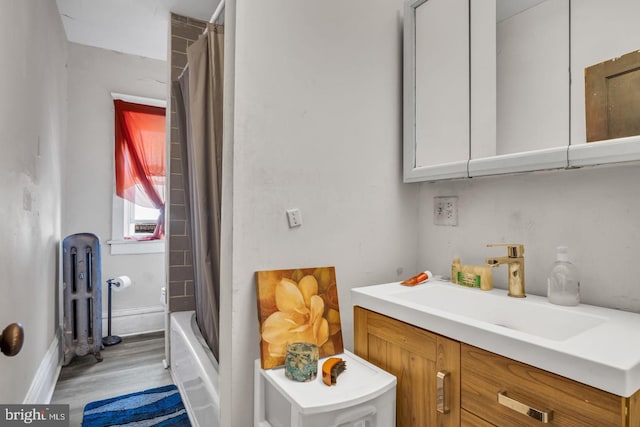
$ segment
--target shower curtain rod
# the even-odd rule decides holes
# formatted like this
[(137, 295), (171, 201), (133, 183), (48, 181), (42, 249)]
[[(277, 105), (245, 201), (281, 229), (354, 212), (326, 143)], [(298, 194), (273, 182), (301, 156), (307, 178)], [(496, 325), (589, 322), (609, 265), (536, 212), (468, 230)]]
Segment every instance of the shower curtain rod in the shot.
[(220, 0), (220, 1), (215, 10), (210, 20), (209, 21), (210, 23), (214, 23), (224, 9), (225, 5), (225, 0)]

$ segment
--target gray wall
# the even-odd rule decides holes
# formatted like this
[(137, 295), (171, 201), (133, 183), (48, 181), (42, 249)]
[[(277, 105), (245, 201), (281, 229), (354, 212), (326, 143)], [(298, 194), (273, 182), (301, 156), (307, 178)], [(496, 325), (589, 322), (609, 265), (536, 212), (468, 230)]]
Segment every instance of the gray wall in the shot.
[[(65, 153), (66, 167), (64, 171), (64, 195), (62, 209), (62, 236), (80, 232), (91, 232), (100, 237), (102, 246), (102, 274), (104, 282), (108, 278), (127, 274), (134, 281), (134, 285), (122, 292), (113, 294), (114, 334), (139, 333), (164, 328), (163, 308), (160, 302), (160, 289), (165, 286), (165, 254), (111, 255), (108, 242), (112, 237), (112, 205), (115, 186), (114, 175), (114, 113), (112, 92), (158, 99), (166, 99), (166, 62), (73, 43), (69, 43), (68, 74), (69, 83), (68, 100), (68, 145)], [(107, 299), (107, 286), (103, 283), (103, 301)], [(103, 307), (106, 316), (107, 307), (106, 302)]]
[[(257, 270), (335, 265), (345, 343), (352, 349), (352, 311), (349, 291), (353, 287), (390, 281), (415, 274), (416, 260), (417, 187), (402, 184), (401, 162), (402, 40), (402, 1), (374, 0), (303, 2), (292, 0), (239, 0), (227, 3), (225, 37), (235, 34), (235, 52), (225, 51), (226, 62), (233, 61), (236, 80), (225, 87), (225, 96), (235, 89), (235, 106), (224, 113), (233, 116), (233, 127), (225, 132), (225, 144), (233, 136), (233, 146), (227, 146), (226, 178), (223, 211), (223, 228), (229, 235), (223, 235), (223, 279), (222, 304), (223, 340), (221, 346), (221, 387), (222, 425), (252, 425), (252, 410), (246, 398), (253, 396), (253, 362), (258, 356), (258, 331), (254, 275)], [(304, 225), (294, 229), (288, 229), (285, 209), (299, 207)]]
[[(486, 248), (487, 243), (521, 243), (525, 245), (526, 286), (529, 294), (546, 295), (546, 278), (555, 259), (556, 246), (568, 245), (571, 257), (581, 273), (581, 292), (583, 302), (591, 304), (640, 312), (640, 279), (632, 273), (640, 247), (640, 191), (637, 184), (640, 180), (640, 165), (623, 165), (575, 170), (504, 176), (420, 185), (420, 264), (435, 274), (448, 274), (452, 257), (459, 256), (464, 264), (481, 264), (486, 257), (505, 254), (505, 248)], [(433, 200), (434, 196), (458, 196), (459, 225), (455, 227), (433, 225)], [(507, 286), (507, 267), (501, 267), (493, 271), (494, 285), (503, 288)]]
[(25, 330), (25, 343), (21, 353), (12, 359), (0, 354), (0, 367), (4, 386), (0, 388), (0, 403), (22, 403), (34, 378), (35, 374), (53, 339), (58, 325), (57, 294), (61, 212), (61, 203), (64, 142), (66, 138), (66, 106), (67, 78), (65, 68), (66, 40), (55, 2), (51, 1), (3, 1), (0, 18), (0, 144), (2, 151), (0, 158), (0, 219), (0, 270), (1, 274), (0, 329), (15, 321), (23, 322)]

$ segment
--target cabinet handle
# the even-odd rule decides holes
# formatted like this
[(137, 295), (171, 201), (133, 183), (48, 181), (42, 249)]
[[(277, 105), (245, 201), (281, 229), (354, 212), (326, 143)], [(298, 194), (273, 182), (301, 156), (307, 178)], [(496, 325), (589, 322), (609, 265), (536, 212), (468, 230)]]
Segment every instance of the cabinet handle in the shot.
[(518, 401), (508, 397), (507, 392), (503, 390), (497, 393), (498, 403), (513, 410), (543, 423), (549, 423), (553, 418), (553, 410), (538, 410)]
[(436, 377), (437, 386), (436, 395), (436, 409), (438, 413), (444, 414), (448, 414), (450, 411), (449, 407), (446, 405), (447, 383), (450, 376), (450, 372), (446, 371), (438, 371)]

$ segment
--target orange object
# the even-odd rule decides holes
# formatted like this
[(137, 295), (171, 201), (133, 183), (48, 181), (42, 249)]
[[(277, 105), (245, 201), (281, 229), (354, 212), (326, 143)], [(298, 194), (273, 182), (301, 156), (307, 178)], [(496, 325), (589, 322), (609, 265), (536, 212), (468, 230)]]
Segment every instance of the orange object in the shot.
[(403, 285), (408, 286), (413, 286), (424, 282), (429, 280), (432, 276), (432, 274), (429, 270), (424, 272), (420, 273), (419, 274), (401, 282), (399, 282)]
[(343, 372), (346, 368), (346, 362), (340, 358), (333, 357), (328, 359), (323, 363), (322, 368), (322, 378), (324, 383), (329, 386), (335, 385), (337, 381), (337, 376)]

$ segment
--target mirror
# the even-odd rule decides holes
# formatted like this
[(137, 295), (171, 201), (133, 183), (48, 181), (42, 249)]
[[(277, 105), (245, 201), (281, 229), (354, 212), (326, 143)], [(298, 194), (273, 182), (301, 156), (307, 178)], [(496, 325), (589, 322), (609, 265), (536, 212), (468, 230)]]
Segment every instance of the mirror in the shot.
[[(472, 76), (472, 118), (471, 155), (469, 165), (469, 176), (566, 167), (569, 138), (570, 82), (569, 77), (569, 0), (484, 0), (480, 3), (472, 2), (471, 22), (472, 40), (471, 49), (474, 54), (471, 64)], [(489, 93), (489, 86), (496, 93)]]
[(496, 25), (497, 137), (496, 155), (506, 154), (568, 145), (569, 138), (569, 0), (498, 0)]
[(470, 146), (469, 124), (469, 0), (409, 0), (405, 6), (404, 131), (405, 183), (421, 180), (427, 177), (438, 179), (466, 177)]

